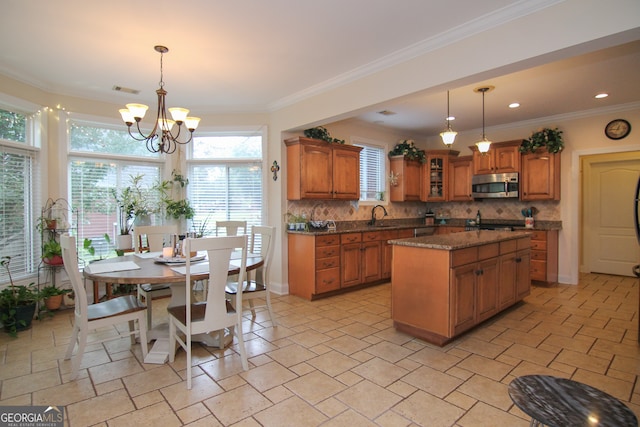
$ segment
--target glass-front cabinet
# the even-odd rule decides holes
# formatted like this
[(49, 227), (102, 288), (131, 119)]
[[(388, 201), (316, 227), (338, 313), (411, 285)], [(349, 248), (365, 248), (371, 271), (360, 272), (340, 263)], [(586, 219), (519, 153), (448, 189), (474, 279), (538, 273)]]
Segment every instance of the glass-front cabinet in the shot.
[(452, 150), (426, 150), (427, 160), (423, 165), (423, 181), (421, 199), (423, 201), (447, 201), (448, 176), (448, 165), (450, 157), (458, 156), (459, 152)]

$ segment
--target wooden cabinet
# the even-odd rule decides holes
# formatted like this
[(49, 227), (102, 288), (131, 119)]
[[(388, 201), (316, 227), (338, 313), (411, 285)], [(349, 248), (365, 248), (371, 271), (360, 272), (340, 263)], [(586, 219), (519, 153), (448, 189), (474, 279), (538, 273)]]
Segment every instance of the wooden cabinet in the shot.
[(392, 253), (388, 240), (413, 237), (413, 229), (402, 229), (320, 235), (288, 234), (288, 254), (289, 294), (311, 299), (360, 285), (378, 283), (391, 277)]
[(289, 260), (288, 264), (289, 284), (289, 294), (309, 299), (316, 295), (340, 289), (340, 235), (334, 234), (319, 236), (296, 234), (288, 234), (288, 241)]
[(452, 313), (451, 324), (452, 334), (456, 335), (470, 328), (497, 313), (498, 309), (498, 265), (499, 243), (485, 245), (457, 250), (452, 252), (451, 274), (450, 272), (452, 294), (451, 299)]
[(525, 201), (546, 200), (560, 200), (560, 153), (549, 153), (543, 150), (539, 150), (535, 153), (530, 153), (522, 155), (522, 171), (520, 179), (521, 183), (521, 200)]
[(531, 240), (531, 265), (530, 270), (531, 276), (531, 280), (539, 281), (549, 283), (556, 283), (558, 279), (558, 230), (535, 230), (532, 235)]
[(288, 200), (323, 199), (358, 200), (360, 196), (359, 158), (362, 148), (350, 145), (336, 144), (330, 144), (323, 141), (309, 138), (298, 137), (285, 140), (287, 148), (287, 196)]
[(390, 201), (394, 202), (413, 201), (420, 201), (421, 193), (421, 185), (422, 163), (416, 160), (408, 160), (401, 156), (394, 156), (390, 158), (390, 166), (391, 172), (397, 177), (397, 183), (390, 186)]
[(476, 146), (469, 147), (473, 152), (473, 175), (502, 173), (513, 172), (520, 172), (521, 156), (519, 150), (521, 144), (521, 140), (492, 143), (488, 152), (483, 154), (478, 151)]
[(461, 232), (465, 231), (465, 228), (460, 226), (459, 226), (438, 225), (436, 230), (436, 234), (441, 235), (443, 235), (453, 233)]
[(498, 310), (501, 310), (512, 305), (526, 296), (530, 294), (530, 245), (531, 243), (529, 238), (514, 240), (500, 243), (500, 271), (498, 295)]
[(408, 246), (393, 245), (392, 298), (392, 316), (396, 329), (438, 345), (444, 345), (458, 335), (520, 300), (531, 290), (528, 280), (529, 260), (528, 256), (530, 240), (528, 236), (453, 250)]
[(462, 156), (464, 157), (451, 158), (449, 161), (448, 197), (448, 201), (468, 201), (472, 200), (471, 192), (472, 186), (472, 156)]
[(459, 152), (452, 150), (426, 150), (427, 160), (422, 166), (421, 201), (446, 201), (448, 197), (449, 158), (458, 156)]

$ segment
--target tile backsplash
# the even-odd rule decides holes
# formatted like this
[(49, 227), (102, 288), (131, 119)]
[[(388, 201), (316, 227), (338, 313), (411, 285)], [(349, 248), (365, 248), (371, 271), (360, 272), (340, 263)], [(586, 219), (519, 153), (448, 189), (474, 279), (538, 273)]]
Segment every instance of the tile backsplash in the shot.
[[(535, 220), (548, 221), (560, 221), (560, 201), (550, 201), (524, 202), (517, 200), (484, 200), (482, 201), (431, 203), (417, 202), (389, 203), (384, 205), (389, 215), (388, 219), (414, 218), (421, 217), (430, 209), (436, 214), (443, 213), (446, 218), (467, 219), (475, 218), (476, 213), (479, 209), (484, 219), (523, 220), (522, 209), (535, 208), (538, 212), (534, 216)], [(363, 205), (355, 202), (326, 200), (328, 201), (302, 200), (302, 201), (287, 201), (287, 212), (298, 215), (305, 215), (309, 221), (312, 217), (317, 220), (351, 221), (370, 220), (373, 205), (369, 204)], [(382, 213), (377, 212), (378, 219)], [(285, 217), (282, 222), (287, 222)]]

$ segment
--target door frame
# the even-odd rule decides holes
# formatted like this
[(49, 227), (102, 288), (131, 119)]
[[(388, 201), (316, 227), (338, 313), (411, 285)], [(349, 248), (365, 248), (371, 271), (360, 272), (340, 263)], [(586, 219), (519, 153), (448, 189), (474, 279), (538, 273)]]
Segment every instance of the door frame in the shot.
[[(580, 253), (580, 258), (579, 271), (585, 273), (591, 273), (591, 257), (595, 249), (589, 242), (587, 238), (590, 231), (585, 227), (586, 220), (589, 219), (588, 214), (585, 210), (586, 206), (589, 201), (593, 202), (594, 200), (591, 193), (585, 195), (584, 191), (585, 187), (590, 188), (586, 181), (591, 179), (592, 167), (596, 164), (606, 164), (617, 163), (625, 161), (631, 161), (640, 162), (640, 150), (625, 151), (591, 155), (584, 155), (580, 157), (581, 177), (581, 184), (580, 189), (581, 193), (580, 206), (580, 217), (581, 221), (579, 230), (580, 234), (579, 236), (581, 244), (579, 245)], [(638, 156), (634, 156), (635, 152), (639, 154)]]
[(569, 241), (561, 242), (561, 252), (567, 253), (567, 259), (564, 261), (569, 268), (568, 275), (559, 281), (563, 283), (578, 284), (581, 264), (580, 254), (582, 250), (582, 240), (581, 231), (583, 226), (582, 221), (582, 172), (581, 168), (582, 156), (602, 154), (608, 154), (634, 151), (638, 151), (637, 146), (626, 145), (626, 146), (599, 148), (592, 148), (581, 150), (576, 150), (571, 153), (571, 175), (569, 197), (569, 204), (563, 206), (568, 207), (574, 206), (576, 209), (569, 209), (566, 217), (561, 213), (563, 220), (563, 226), (568, 232), (563, 234), (574, 237)]

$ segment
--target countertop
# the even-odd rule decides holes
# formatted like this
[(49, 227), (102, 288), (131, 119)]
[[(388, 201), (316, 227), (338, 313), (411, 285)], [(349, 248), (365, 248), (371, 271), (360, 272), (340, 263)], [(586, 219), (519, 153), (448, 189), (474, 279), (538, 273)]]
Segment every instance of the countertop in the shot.
[(501, 231), (480, 230), (476, 231), (470, 231), (441, 235), (425, 236), (412, 238), (391, 240), (388, 243), (395, 245), (429, 249), (453, 250), (503, 241), (517, 239), (530, 236), (531, 231)]
[[(440, 224), (438, 220), (435, 225), (425, 225), (423, 218), (411, 218), (407, 219), (378, 220), (379, 225), (375, 226), (368, 225), (368, 221), (342, 221), (336, 222), (336, 230), (317, 230), (311, 229), (303, 231), (286, 230), (290, 234), (315, 235), (338, 234), (348, 233), (393, 230), (424, 228), (436, 228), (441, 226), (458, 227), (465, 227), (466, 219), (448, 219), (445, 224)], [(513, 227), (515, 231), (558, 230), (562, 229), (562, 221), (535, 221), (533, 229), (525, 228), (523, 220), (485, 219), (484, 223), (498, 224)]]

